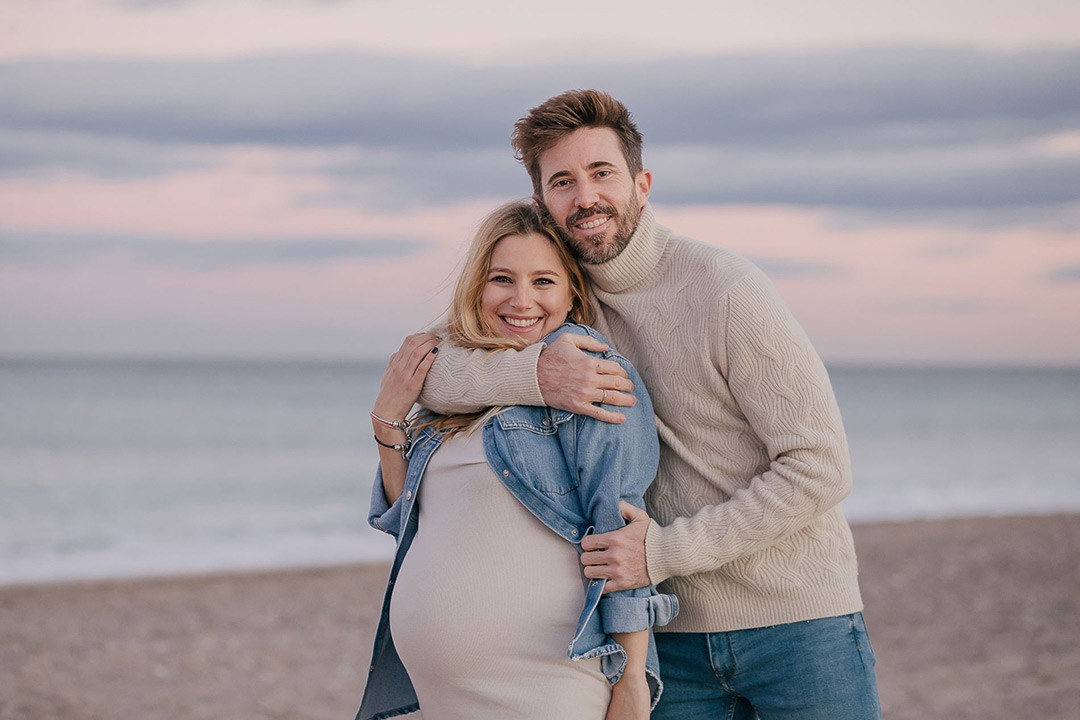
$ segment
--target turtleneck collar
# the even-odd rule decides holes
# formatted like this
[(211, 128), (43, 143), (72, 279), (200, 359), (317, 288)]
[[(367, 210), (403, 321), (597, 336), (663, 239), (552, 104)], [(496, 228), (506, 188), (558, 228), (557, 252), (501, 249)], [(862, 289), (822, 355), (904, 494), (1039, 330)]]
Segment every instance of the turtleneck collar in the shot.
[(582, 263), (597, 290), (609, 293), (619, 293), (627, 290), (641, 282), (653, 273), (659, 263), (667, 244), (670, 233), (665, 231), (661, 232), (655, 221), (651, 205), (646, 203), (641, 214), (638, 224), (626, 248), (616, 257), (606, 263), (596, 264)]

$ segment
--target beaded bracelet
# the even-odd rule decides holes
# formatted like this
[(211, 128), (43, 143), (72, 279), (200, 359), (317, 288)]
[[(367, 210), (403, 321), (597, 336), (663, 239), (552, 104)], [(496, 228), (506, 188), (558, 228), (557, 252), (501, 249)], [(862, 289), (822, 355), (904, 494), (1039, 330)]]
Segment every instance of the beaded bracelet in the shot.
[(390, 449), (400, 452), (402, 459), (407, 461), (407, 454), (411, 448), (411, 440), (406, 440), (406, 442), (402, 444), (392, 444), (386, 443), (380, 440), (376, 435), (373, 436), (378, 445)]

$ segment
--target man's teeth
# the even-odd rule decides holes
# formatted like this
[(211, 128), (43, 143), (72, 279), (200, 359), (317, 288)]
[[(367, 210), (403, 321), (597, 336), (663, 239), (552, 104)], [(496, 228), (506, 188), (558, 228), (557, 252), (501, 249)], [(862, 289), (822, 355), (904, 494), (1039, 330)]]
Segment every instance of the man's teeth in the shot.
[(525, 319), (519, 319), (508, 317), (504, 318), (507, 323), (515, 327), (522, 328), (527, 328), (532, 326), (539, 322), (541, 318)]
[(598, 227), (606, 222), (610, 218), (603, 216), (580, 224), (579, 223), (578, 227), (585, 230), (592, 229)]

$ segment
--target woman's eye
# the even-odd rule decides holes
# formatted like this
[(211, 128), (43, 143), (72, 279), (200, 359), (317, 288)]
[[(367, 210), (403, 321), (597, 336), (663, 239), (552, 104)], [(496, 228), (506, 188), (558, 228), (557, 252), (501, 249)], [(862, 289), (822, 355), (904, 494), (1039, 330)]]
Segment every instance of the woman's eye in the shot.
[(499, 276), (493, 276), (489, 278), (489, 282), (500, 283), (509, 283), (513, 281), (507, 276), (501, 275)]

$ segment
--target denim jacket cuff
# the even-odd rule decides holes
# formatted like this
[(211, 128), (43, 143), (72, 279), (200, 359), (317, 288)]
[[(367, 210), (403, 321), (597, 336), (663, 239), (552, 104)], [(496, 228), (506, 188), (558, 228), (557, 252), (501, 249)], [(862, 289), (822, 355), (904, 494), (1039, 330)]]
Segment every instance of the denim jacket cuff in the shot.
[(396, 537), (400, 531), (402, 520), (401, 516), (402, 502), (400, 496), (393, 504), (388, 504), (382, 486), (381, 474), (377, 474), (372, 490), (368, 520), (369, 524), (376, 529), (390, 534)]
[(600, 610), (604, 632), (609, 633), (637, 632), (656, 626), (666, 625), (678, 614), (679, 606), (676, 596), (669, 594), (653, 594), (648, 596), (632, 596), (610, 595), (603, 597), (600, 602)]

